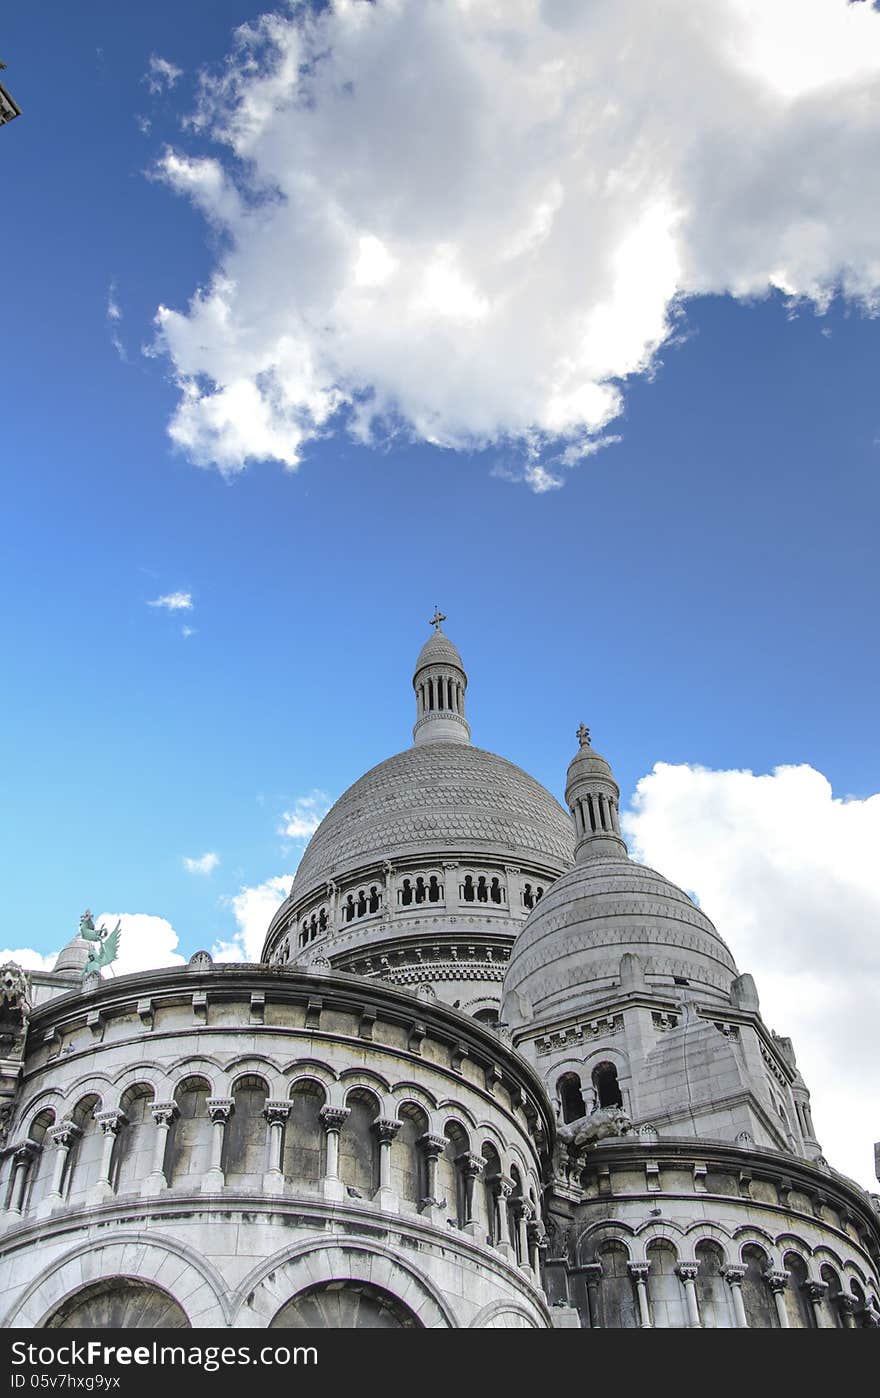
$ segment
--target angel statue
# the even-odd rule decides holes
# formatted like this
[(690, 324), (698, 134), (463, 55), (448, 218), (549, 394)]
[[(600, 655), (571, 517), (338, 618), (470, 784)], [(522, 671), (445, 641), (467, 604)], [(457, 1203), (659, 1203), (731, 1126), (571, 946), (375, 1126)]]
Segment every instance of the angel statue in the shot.
[(88, 957), (82, 972), (83, 979), (94, 973), (100, 973), (101, 968), (109, 965), (117, 958), (121, 925), (120, 919), (111, 933), (104, 926), (96, 927), (90, 910), (86, 909), (80, 920), (80, 936), (91, 944)]

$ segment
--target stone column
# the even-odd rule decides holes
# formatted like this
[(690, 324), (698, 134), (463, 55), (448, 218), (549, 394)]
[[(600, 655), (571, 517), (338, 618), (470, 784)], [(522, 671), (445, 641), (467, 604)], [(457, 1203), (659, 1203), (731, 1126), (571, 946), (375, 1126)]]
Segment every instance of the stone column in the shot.
[(512, 1261), (516, 1260), (515, 1248), (511, 1237), (508, 1204), (515, 1187), (513, 1180), (503, 1175), (497, 1175), (491, 1182), (496, 1204), (498, 1223), (498, 1238), (495, 1249), (507, 1260)]
[(701, 1328), (701, 1322), (695, 1284), (699, 1269), (697, 1263), (683, 1263), (678, 1265), (677, 1272), (679, 1277), (683, 1283), (687, 1313), (687, 1323), (689, 1328)]
[(485, 1161), (482, 1156), (478, 1156), (469, 1152), (462, 1152), (455, 1160), (456, 1167), (461, 1170), (464, 1181), (465, 1206), (464, 1211), (465, 1216), (462, 1230), (468, 1233), (471, 1237), (476, 1237), (478, 1232), (478, 1226), (473, 1216), (474, 1212), (474, 1184), (483, 1172), (485, 1165)]
[(64, 1121), (48, 1129), (47, 1136), (52, 1142), (56, 1150), (54, 1161), (53, 1175), (49, 1198), (52, 1204), (61, 1203), (65, 1168), (70, 1150), (75, 1142), (82, 1134), (81, 1130), (73, 1121)]
[(22, 1212), (27, 1182), (32, 1162), (40, 1154), (40, 1146), (35, 1142), (28, 1139), (17, 1144), (13, 1149), (13, 1174), (9, 1208), (6, 1212), (11, 1221), (20, 1216)]
[(742, 1292), (742, 1282), (746, 1273), (745, 1265), (730, 1265), (723, 1268), (722, 1273), (730, 1288), (737, 1328), (748, 1328), (748, 1322), (745, 1310)]
[(399, 1206), (398, 1194), (392, 1189), (391, 1162), (391, 1152), (392, 1144), (402, 1125), (399, 1120), (379, 1117), (372, 1124), (372, 1129), (379, 1143), (379, 1186), (372, 1198), (383, 1211), (397, 1213)]
[(207, 1108), (212, 1124), (211, 1154), (209, 1168), (204, 1177), (201, 1186), (202, 1192), (219, 1192), (225, 1187), (225, 1177), (223, 1169), (223, 1149), (226, 1125), (234, 1109), (234, 1102), (232, 1098), (209, 1098), (206, 1103)]
[(267, 1100), (264, 1108), (263, 1115), (267, 1122), (266, 1161), (266, 1170), (263, 1183), (265, 1192), (272, 1194), (281, 1194), (284, 1188), (283, 1161), (284, 1131), (292, 1107), (288, 1100)]
[(152, 1103), (150, 1109), (156, 1128), (156, 1135), (152, 1171), (144, 1183), (141, 1193), (146, 1196), (158, 1194), (168, 1188), (168, 1182), (164, 1170), (165, 1157), (169, 1130), (178, 1113), (177, 1104), (172, 1101)]
[(422, 1153), (425, 1164), (425, 1194), (419, 1203), (419, 1212), (437, 1226), (444, 1227), (445, 1223), (448, 1201), (439, 1197), (437, 1191), (437, 1161), (449, 1142), (445, 1136), (435, 1135), (428, 1132), (419, 1137), (416, 1143)]
[(120, 1130), (128, 1122), (125, 1114), (119, 1109), (96, 1113), (95, 1119), (99, 1126), (102, 1134), (102, 1152), (98, 1179), (90, 1194), (90, 1203), (98, 1203), (114, 1194), (114, 1190), (111, 1181), (111, 1169), (114, 1146)]
[(854, 1317), (854, 1313), (856, 1302), (854, 1297), (841, 1291), (832, 1301), (838, 1305), (843, 1319), (843, 1324), (845, 1328), (857, 1328)]
[(530, 1215), (527, 1221), (527, 1239), (529, 1264), (532, 1270), (536, 1283), (539, 1283), (540, 1273), (540, 1256), (541, 1242), (544, 1235), (542, 1226), (534, 1211), (530, 1209)]
[(590, 1328), (602, 1328), (601, 1323), (599, 1301), (599, 1286), (602, 1274), (602, 1269), (600, 1263), (591, 1263), (582, 1268), (587, 1288), (589, 1310)]
[(528, 1273), (532, 1271), (529, 1246), (529, 1226), (534, 1216), (531, 1204), (525, 1199), (514, 1200), (514, 1209), (516, 1222), (518, 1245), (518, 1258), (520, 1268)]
[(804, 1289), (812, 1306), (815, 1320), (816, 1328), (826, 1328), (825, 1320), (824, 1301), (827, 1290), (827, 1283), (819, 1281), (809, 1281), (805, 1284)]
[(769, 1269), (764, 1273), (765, 1281), (772, 1293), (780, 1328), (789, 1328), (790, 1324), (784, 1296), (784, 1291), (788, 1281), (788, 1274), (785, 1270)]
[(635, 1284), (639, 1311), (640, 1328), (653, 1328), (647, 1291), (647, 1277), (650, 1271), (650, 1264), (646, 1262), (629, 1262), (626, 1267)]
[(332, 1202), (341, 1202), (344, 1197), (344, 1188), (338, 1174), (339, 1152), (339, 1134), (350, 1113), (350, 1109), (324, 1105), (320, 1111), (319, 1116), (326, 1135), (326, 1158), (324, 1178), (322, 1182), (322, 1191), (325, 1199)]

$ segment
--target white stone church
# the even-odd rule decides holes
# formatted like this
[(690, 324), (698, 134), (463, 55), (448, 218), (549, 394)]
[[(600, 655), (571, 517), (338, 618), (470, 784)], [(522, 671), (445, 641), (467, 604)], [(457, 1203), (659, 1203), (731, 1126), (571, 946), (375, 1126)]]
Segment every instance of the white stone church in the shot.
[(103, 979), (84, 972), (94, 941), (75, 936), (48, 974), (0, 968), (0, 1116), (2, 1123), (0, 1322), (4, 1327), (431, 1328), (863, 1328), (880, 1323), (880, 1214), (877, 1201), (823, 1158), (791, 1042), (764, 1026), (756, 988), (703, 911), (660, 874), (631, 860), (619, 828), (617, 782), (582, 726), (565, 785), (568, 811), (518, 766), (470, 744), (464, 664), (437, 617), (415, 667), (416, 720), (412, 745), (357, 779), (329, 812), (307, 847), (288, 898), (270, 922), (260, 965), (215, 964), (201, 952), (187, 966)]

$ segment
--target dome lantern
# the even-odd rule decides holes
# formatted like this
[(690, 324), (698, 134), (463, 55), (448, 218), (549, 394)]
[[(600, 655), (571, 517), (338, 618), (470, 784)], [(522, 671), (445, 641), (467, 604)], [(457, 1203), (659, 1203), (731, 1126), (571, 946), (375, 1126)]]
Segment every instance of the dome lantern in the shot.
[(437, 607), (431, 621), (434, 631), (422, 648), (416, 663), (413, 680), (417, 706), (417, 718), (413, 733), (414, 744), (445, 742), (470, 743), (470, 729), (465, 716), (465, 694), (467, 687), (467, 676), (458, 650), (442, 630), (442, 623), (446, 618)]
[(619, 820), (619, 790), (608, 761), (592, 748), (589, 730), (582, 722), (577, 731), (579, 749), (568, 769), (565, 796), (574, 822), (576, 838), (575, 857), (577, 863), (598, 857), (627, 857), (627, 847), (621, 835)]

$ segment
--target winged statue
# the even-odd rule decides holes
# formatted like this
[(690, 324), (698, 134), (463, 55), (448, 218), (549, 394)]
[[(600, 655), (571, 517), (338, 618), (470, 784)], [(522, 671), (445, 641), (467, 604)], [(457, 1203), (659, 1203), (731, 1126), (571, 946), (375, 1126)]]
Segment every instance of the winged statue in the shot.
[(120, 919), (112, 931), (103, 926), (96, 927), (90, 910), (86, 909), (80, 919), (80, 936), (91, 944), (88, 957), (82, 972), (83, 979), (94, 973), (100, 973), (101, 968), (109, 965), (117, 958), (121, 925)]

